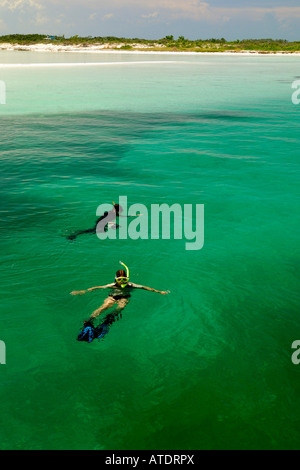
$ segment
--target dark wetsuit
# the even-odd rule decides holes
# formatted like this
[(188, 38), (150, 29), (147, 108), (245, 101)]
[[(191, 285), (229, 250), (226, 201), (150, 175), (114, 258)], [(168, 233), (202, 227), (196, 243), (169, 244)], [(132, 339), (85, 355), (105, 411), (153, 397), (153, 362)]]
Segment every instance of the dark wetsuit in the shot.
[[(107, 232), (108, 228), (108, 222), (116, 221), (114, 220), (120, 215), (113, 210), (108, 212), (107, 211), (97, 220), (95, 225), (93, 228), (85, 230), (79, 231), (77, 231), (71, 234), (67, 237), (70, 240), (74, 240), (79, 235), (87, 233), (102, 233)], [(117, 228), (120, 226), (117, 224), (115, 224), (115, 228)], [(105, 221), (101, 225), (100, 222), (105, 219)]]

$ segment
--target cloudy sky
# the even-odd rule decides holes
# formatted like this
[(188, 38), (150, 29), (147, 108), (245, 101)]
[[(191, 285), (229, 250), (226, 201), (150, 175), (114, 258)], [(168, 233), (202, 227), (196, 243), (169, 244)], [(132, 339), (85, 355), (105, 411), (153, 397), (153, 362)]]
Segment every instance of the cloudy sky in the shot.
[(77, 34), (81, 36), (105, 36), (136, 37), (154, 39), (158, 39), (170, 34), (175, 37), (182, 36), (192, 39), (217, 37), (232, 40), (246, 38), (267, 38), (295, 40), (300, 40), (300, 0), (209, 0), (205, 1), (197, 0), (0, 0), (0, 35), (19, 33), (36, 33), (71, 36)]

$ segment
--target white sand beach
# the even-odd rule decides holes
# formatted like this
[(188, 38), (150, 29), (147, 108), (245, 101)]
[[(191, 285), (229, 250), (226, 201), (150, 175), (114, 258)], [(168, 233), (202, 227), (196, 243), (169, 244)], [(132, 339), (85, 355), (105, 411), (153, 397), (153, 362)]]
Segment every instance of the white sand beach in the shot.
[(128, 54), (136, 54), (148, 52), (152, 54), (158, 54), (203, 55), (246, 55), (250, 56), (257, 55), (268, 55), (272, 56), (276, 55), (281, 56), (285, 55), (300, 56), (300, 52), (288, 52), (284, 51), (280, 52), (275, 52), (242, 51), (237, 52), (233, 51), (227, 51), (213, 52), (209, 51), (205, 52), (187, 51), (153, 50), (153, 47), (163, 48), (162, 44), (158, 44), (151, 46), (140, 44), (131, 44), (132, 49), (129, 50), (125, 49), (121, 48), (127, 44), (123, 43), (110, 43), (90, 45), (62, 45), (51, 43), (47, 44), (43, 43), (31, 45), (26, 45), (6, 43), (2, 43), (0, 46), (0, 50), (15, 51), (47, 52), (64, 52), (91, 53)]

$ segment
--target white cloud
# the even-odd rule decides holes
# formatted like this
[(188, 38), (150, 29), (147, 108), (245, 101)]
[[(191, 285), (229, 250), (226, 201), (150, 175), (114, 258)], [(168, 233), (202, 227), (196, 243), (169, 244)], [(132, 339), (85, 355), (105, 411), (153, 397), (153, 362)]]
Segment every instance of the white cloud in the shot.
[[(108, 0), (64, 0), (64, 3), (59, 0), (0, 0), (0, 5), (12, 9), (27, 5), (39, 9), (53, 5), (63, 8), (67, 8), (71, 10), (75, 7), (84, 10), (93, 10), (89, 18), (94, 19), (96, 14), (101, 13), (101, 17), (105, 19), (111, 18), (121, 11), (124, 15), (124, 9), (135, 8), (137, 16), (145, 18), (157, 17), (157, 15), (166, 16), (170, 19), (181, 19), (179, 18), (193, 19), (198, 21), (205, 20), (211, 22), (223, 22), (231, 19), (242, 18), (257, 21), (264, 19), (267, 14), (273, 14), (277, 20), (284, 20), (298, 18), (300, 17), (300, 7), (278, 6), (267, 7), (261, 6), (257, 7), (247, 6), (234, 7), (226, 6), (222, 7), (216, 6), (211, 6), (209, 1), (195, 0), (110, 0), (109, 3), (112, 13), (103, 15), (103, 10), (107, 9)], [(287, 0), (282, 0), (283, 6)], [(248, 4), (252, 4), (249, 0)]]
[(158, 12), (156, 10), (155, 12), (147, 14), (142, 14), (141, 17), (146, 19), (149, 18), (154, 18), (158, 16)]
[[(152, 0), (151, 5), (155, 4), (170, 14), (170, 18), (173, 19), (187, 18), (197, 20), (199, 21), (204, 20), (215, 23), (216, 22), (225, 22), (234, 19), (243, 18), (255, 21), (261, 21), (269, 14), (273, 14), (277, 20), (284, 20), (298, 18), (300, 17), (300, 7), (272, 7), (268, 8), (262, 7), (211, 7), (209, 3), (196, 0), (188, 0), (184, 1), (180, 0)], [(136, 0), (128, 0), (132, 2)]]
[(56, 19), (55, 22), (56, 24), (60, 24), (64, 21), (65, 17), (65, 16), (64, 14), (60, 14)]
[[(229, 1), (218, 2), (218, 6), (211, 6), (212, 0), (109, 0), (79, 0), (19, 0), (0, 0), (1, 16), (7, 23), (11, 22), (10, 28), (16, 29), (21, 25), (24, 31), (26, 22), (29, 29), (30, 21), (27, 17), (34, 18), (37, 11), (44, 14), (37, 18), (41, 25), (45, 17), (49, 18), (48, 24), (64, 26), (66, 34), (73, 28), (72, 33), (76, 34), (86, 30), (88, 34), (92, 34), (97, 24), (102, 22), (103, 28), (109, 32), (114, 30), (114, 34), (118, 34), (118, 29), (123, 34), (135, 34), (134, 30), (141, 31), (142, 26), (136, 26), (142, 24), (148, 26), (145, 30), (150, 36), (154, 34), (152, 26), (154, 22), (160, 23), (160, 30), (164, 35), (165, 27), (169, 27), (173, 23), (178, 26), (181, 20), (185, 34), (189, 35), (189, 30), (198, 27), (197, 22), (208, 31), (217, 29), (222, 32), (222, 25), (228, 34), (228, 23), (232, 24), (232, 34), (241, 34), (241, 24), (250, 23), (247, 32), (252, 30), (255, 23), (255, 30), (264, 33), (264, 23), (268, 24), (275, 35), (283, 28), (288, 31), (288, 27), (292, 26), (289, 36), (298, 37), (297, 22), (300, 18), (300, 6), (287, 6), (290, 0), (281, 0), (281, 6), (275, 5), (266, 0), (261, 0), (257, 6), (252, 6), (254, 2), (234, 2), (239, 5), (231, 8)], [(5, 16), (5, 11), (14, 13), (7, 18)], [(111, 18), (117, 19), (113, 28)], [(71, 23), (67, 24), (65, 19), (69, 19)], [(190, 20), (190, 26), (186, 25)], [(65, 13), (65, 17), (60, 15)], [(14, 16), (13, 21), (10, 16)]]
[(7, 26), (5, 22), (0, 18), (0, 26), (2, 30), (6, 30), (7, 28)]
[(38, 25), (42, 25), (47, 23), (49, 21), (49, 17), (48, 19), (47, 17), (42, 15), (42, 14), (38, 12), (35, 17), (34, 19), (34, 23)]
[[(242, 18), (256, 21), (260, 21), (264, 19), (266, 15), (273, 14), (277, 20), (300, 18), (300, 7), (275, 6), (273, 7), (243, 7), (232, 7), (228, 6), (220, 7), (212, 7), (209, 2), (198, 0), (125, 0), (110, 0), (109, 4), (111, 9), (112, 13), (102, 16), (106, 20), (121, 11), (124, 15), (124, 9), (135, 8), (139, 17), (148, 18), (153, 18), (159, 15), (166, 17), (170, 20), (175, 19), (192, 19), (197, 21), (220, 22), (225, 22), (234, 19)], [(75, 6), (93, 10), (92, 16), (107, 7), (107, 0), (64, 0), (63, 5), (71, 8)], [(7, 4), (11, 3), (15, 4), (24, 3), (38, 3), (39, 0), (0, 0), (0, 4)], [(47, 4), (51, 3), (58, 5), (60, 0), (47, 0)], [(282, 0), (283, 4), (287, 0)]]
[(274, 13), (277, 19), (281, 20), (285, 20), (290, 19), (300, 18), (300, 7), (278, 7), (273, 9), (274, 11)]
[(103, 19), (109, 19), (114, 17), (114, 14), (112, 13), (110, 13), (105, 15), (104, 14)]
[(0, 6), (8, 9), (12, 11), (16, 10), (17, 9), (21, 9), (28, 6), (36, 9), (40, 10), (44, 8), (38, 1), (34, 0), (0, 0)]

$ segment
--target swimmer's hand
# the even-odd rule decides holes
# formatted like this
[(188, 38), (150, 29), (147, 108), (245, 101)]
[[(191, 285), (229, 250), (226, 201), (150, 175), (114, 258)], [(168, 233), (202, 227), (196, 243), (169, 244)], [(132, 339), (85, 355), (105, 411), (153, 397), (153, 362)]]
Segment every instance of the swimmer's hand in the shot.
[(161, 291), (160, 293), (163, 295), (169, 294), (171, 292), (169, 291)]
[(73, 291), (69, 293), (72, 295), (82, 295), (86, 293), (88, 291), (84, 290), (80, 290), (82, 291)]
[(108, 222), (109, 229), (110, 228), (116, 230), (119, 225), (118, 225), (113, 222)]

